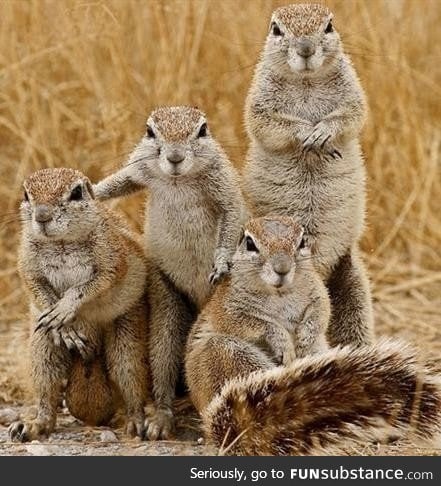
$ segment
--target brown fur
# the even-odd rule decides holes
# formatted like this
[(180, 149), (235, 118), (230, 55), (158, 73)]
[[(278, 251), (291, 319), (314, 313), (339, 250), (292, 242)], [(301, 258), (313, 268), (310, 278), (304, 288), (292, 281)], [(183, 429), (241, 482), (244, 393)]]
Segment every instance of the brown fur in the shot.
[(373, 341), (373, 315), (369, 283), (364, 265), (359, 254), (358, 243), (363, 231), (365, 207), (365, 171), (358, 139), (366, 114), (366, 105), (362, 88), (349, 58), (344, 54), (339, 35), (330, 22), (332, 15), (325, 6), (303, 4), (282, 7), (273, 12), (271, 28), (247, 98), (245, 113), (245, 121), (251, 142), (244, 171), (244, 189), (254, 215), (285, 214), (297, 218), (305, 229), (305, 238), (313, 253), (315, 264), (328, 287), (333, 310), (328, 335), (331, 344), (348, 344), (359, 346)]
[[(25, 441), (49, 434), (55, 428), (57, 403), (65, 380), (69, 380), (66, 395), (72, 413), (79, 418), (95, 425), (107, 422), (116, 408), (114, 387), (122, 397), (128, 414), (127, 432), (143, 436), (144, 411), (147, 389), (147, 298), (146, 293), (147, 263), (142, 249), (123, 221), (95, 201), (89, 180), (80, 172), (69, 169), (46, 169), (32, 175), (24, 182), (25, 196), (21, 209), (23, 227), (18, 267), (31, 297), (30, 330), (31, 374), (38, 400), (37, 417), (31, 421), (18, 421), (10, 426), (11, 439)], [(76, 199), (71, 199), (76, 190)]]
[[(302, 255), (302, 228), (290, 217), (263, 217), (252, 220), (245, 226), (243, 238), (236, 251), (230, 276), (220, 284), (191, 331), (187, 345), (186, 362), (186, 375), (192, 401), (202, 416), (206, 436), (226, 454), (249, 455), (277, 455), (331, 453), (335, 446), (349, 446), (355, 442), (387, 440), (391, 436), (410, 436), (415, 440), (433, 443), (439, 440), (441, 429), (441, 380), (418, 363), (415, 352), (400, 342), (383, 342), (371, 347), (334, 349), (327, 351), (323, 337), (329, 317), (329, 304), (324, 286), (309, 258)], [(275, 288), (267, 283), (279, 284), (261, 271), (267, 262), (282, 251), (292, 254), (294, 270), (293, 280)], [(246, 239), (251, 236), (259, 253), (249, 256), (254, 251)], [(293, 325), (294, 316), (301, 316), (298, 323)]]
[(127, 195), (146, 187), (150, 194), (145, 208), (144, 243), (151, 260), (156, 264), (149, 277), (151, 316), (149, 354), (155, 412), (146, 424), (147, 436), (151, 440), (168, 438), (173, 434), (174, 422), (172, 405), (176, 386), (182, 367), (186, 339), (197, 314), (206, 303), (212, 292), (213, 284), (228, 272), (229, 264), (239, 236), (244, 207), (237, 173), (208, 128), (205, 115), (198, 109), (184, 106), (158, 108), (152, 112), (147, 121), (147, 132), (122, 168), (96, 185), (94, 190), (99, 200)]
[(274, 16), (292, 33), (297, 37), (304, 35), (313, 34), (323, 25), (324, 21), (330, 18), (332, 14), (326, 6), (318, 4), (294, 4), (292, 5), (284, 6), (279, 8), (274, 12)]
[(88, 425), (97, 426), (108, 424), (114, 415), (117, 409), (118, 399), (109, 379), (103, 360), (97, 359), (85, 364), (81, 358), (77, 357), (72, 364), (65, 397), (67, 406), (71, 414)]
[[(252, 371), (280, 364), (288, 365), (295, 359), (327, 350), (325, 335), (329, 319), (329, 299), (324, 286), (312, 264), (310, 254), (306, 248), (301, 248), (303, 230), (293, 218), (275, 216), (253, 219), (245, 225), (243, 238), (236, 251), (230, 276), (219, 284), (212, 298), (202, 312), (192, 330), (187, 344), (186, 367), (187, 380), (193, 402), (199, 410), (203, 410), (228, 380), (240, 376), (247, 376)], [(284, 276), (276, 278), (271, 272), (278, 268), (281, 261), (285, 262)], [(252, 237), (259, 251), (258, 255), (247, 249), (247, 239)]]
[[(402, 343), (382, 342), (374, 346), (357, 349), (333, 349), (324, 354), (299, 360), (288, 367), (268, 369), (262, 361), (259, 370), (250, 375), (240, 373), (237, 367), (237, 378), (229, 380), (207, 407), (202, 410), (205, 431), (210, 441), (224, 448), (222, 453), (240, 455), (302, 455), (332, 453), (336, 447), (347, 447), (372, 441), (385, 441), (391, 436), (410, 438), (417, 445), (425, 444), (439, 447), (441, 427), (441, 382), (439, 377), (431, 376), (418, 363), (415, 352)], [(218, 348), (218, 355), (223, 352)]]

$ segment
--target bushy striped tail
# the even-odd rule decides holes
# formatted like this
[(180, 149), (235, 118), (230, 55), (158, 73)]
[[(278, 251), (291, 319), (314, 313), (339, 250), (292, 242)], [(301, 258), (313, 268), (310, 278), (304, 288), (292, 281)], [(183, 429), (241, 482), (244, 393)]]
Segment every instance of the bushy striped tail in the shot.
[(334, 349), (319, 356), (300, 359), (288, 368), (278, 367), (270, 370), (257, 372), (245, 378), (228, 382), (203, 413), (205, 431), (209, 439), (221, 448), (221, 453), (240, 455), (300, 455), (328, 453), (336, 448), (373, 441), (383, 441), (391, 437), (411, 437), (414, 441), (437, 445), (441, 434), (441, 380), (438, 376), (432, 375), (418, 361), (414, 350), (400, 342), (384, 341), (372, 346), (355, 349), (346, 348)]

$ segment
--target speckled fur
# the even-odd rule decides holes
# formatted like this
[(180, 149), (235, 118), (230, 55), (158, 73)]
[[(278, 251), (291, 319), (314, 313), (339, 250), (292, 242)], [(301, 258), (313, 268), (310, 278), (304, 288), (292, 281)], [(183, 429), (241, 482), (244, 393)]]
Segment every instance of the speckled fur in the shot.
[[(244, 189), (254, 215), (261, 216), (269, 213), (284, 214), (296, 217), (305, 228), (305, 237), (315, 257), (315, 263), (329, 289), (333, 309), (328, 338), (333, 345), (348, 344), (357, 346), (371, 342), (373, 338), (373, 317), (369, 281), (359, 254), (358, 243), (363, 231), (365, 208), (365, 171), (358, 138), (366, 113), (364, 94), (350, 60), (343, 52), (339, 34), (335, 31), (324, 33), (333, 15), (324, 7), (304, 4), (279, 8), (273, 14), (272, 21), (281, 28), (282, 35), (275, 35), (271, 28), (247, 98), (245, 120), (251, 142), (244, 173)], [(314, 53), (306, 59), (299, 52), (306, 44)]]
[[(336, 450), (375, 441), (384, 442), (392, 436), (409, 438), (415, 446), (441, 447), (441, 379), (431, 375), (419, 362), (416, 352), (401, 342), (385, 341), (358, 349), (349, 348), (333, 349), (321, 354), (297, 360), (288, 367), (272, 367), (265, 361), (248, 352), (244, 347), (228, 348), (230, 358), (235, 360), (235, 379), (230, 372), (231, 379), (202, 411), (205, 432), (209, 440), (222, 448), (220, 453), (234, 455), (304, 455), (335, 454)], [(218, 348), (217, 356), (225, 352)]]
[[(230, 276), (219, 285), (210, 301), (200, 315), (188, 338), (186, 359), (186, 377), (193, 403), (199, 411), (203, 410), (227, 380), (239, 375), (244, 376), (261, 367), (263, 362), (267, 368), (279, 364), (288, 365), (297, 358), (325, 351), (328, 347), (325, 335), (330, 313), (329, 299), (325, 287), (311, 262), (309, 249), (302, 247), (303, 228), (290, 217), (275, 216), (253, 219), (245, 225), (243, 238), (236, 251)], [(247, 249), (247, 241), (251, 238), (259, 252)], [(285, 276), (276, 276), (282, 267)]]
[[(22, 235), (19, 256), (19, 270), (31, 297), (30, 328), (31, 373), (38, 399), (38, 413), (35, 420), (11, 424), (10, 435), (15, 440), (32, 440), (53, 431), (56, 421), (56, 409), (63, 382), (68, 379), (67, 397), (73, 412), (79, 418), (94, 424), (103, 423), (112, 415), (115, 405), (110, 397), (101, 395), (113, 387), (118, 389), (126, 405), (128, 417), (128, 432), (142, 436), (147, 385), (147, 302), (146, 291), (147, 263), (142, 248), (121, 219), (95, 201), (90, 182), (81, 172), (70, 169), (45, 169), (35, 173), (24, 181), (25, 197), (21, 205)], [(81, 188), (81, 197), (77, 200), (69, 200), (75, 188)], [(46, 213), (51, 215), (43, 223), (37, 219)]]
[(185, 142), (192, 134), (195, 128), (199, 124), (201, 117), (206, 116), (199, 110), (192, 107), (159, 107), (151, 115), (151, 119), (165, 140), (172, 142)]
[(274, 13), (274, 18), (281, 22), (285, 28), (289, 30), (294, 36), (299, 37), (303, 35), (309, 35), (314, 34), (322, 27), (324, 22), (332, 16), (332, 14), (326, 6), (318, 4), (294, 4), (277, 8)]
[[(146, 426), (149, 439), (169, 438), (173, 429), (172, 402), (179, 373), (182, 368), (185, 341), (192, 322), (211, 294), (212, 288), (208, 280), (216, 281), (227, 272), (239, 235), (244, 210), (237, 174), (222, 149), (207, 130), (203, 136), (198, 135), (206, 123), (206, 117), (199, 109), (188, 107), (164, 107), (156, 110), (149, 116), (147, 132), (122, 169), (99, 183), (95, 189), (98, 198), (104, 199), (126, 195), (134, 191), (147, 187), (149, 192), (145, 218), (145, 245), (156, 266), (150, 277), (152, 319), (150, 349), (150, 363), (156, 407), (156, 413)], [(172, 164), (167, 158), (176, 154), (183, 159), (179, 164)]]

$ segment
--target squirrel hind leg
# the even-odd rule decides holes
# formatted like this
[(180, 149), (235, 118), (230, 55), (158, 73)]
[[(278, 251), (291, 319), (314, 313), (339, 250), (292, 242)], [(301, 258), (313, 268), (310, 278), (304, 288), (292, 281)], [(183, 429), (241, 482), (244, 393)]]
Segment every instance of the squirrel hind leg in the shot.
[(20, 420), (12, 423), (9, 429), (9, 433), (11, 440), (24, 442), (38, 439), (42, 436), (49, 436), (55, 427), (56, 421), (57, 407), (63, 386), (71, 367), (71, 358), (67, 349), (55, 345), (50, 334), (41, 330), (32, 333), (30, 338), (31, 362), (31, 374), (38, 401), (37, 417), (31, 420)]
[(346, 345), (362, 346), (373, 343), (374, 331), (372, 301), (369, 282), (365, 268), (357, 249), (354, 249), (340, 259), (330, 276), (327, 283), (332, 307), (331, 317), (328, 329), (328, 339), (331, 346)]
[(111, 380), (117, 387), (124, 401), (127, 412), (127, 423), (126, 430), (129, 435), (144, 438), (144, 407), (147, 397), (148, 373), (146, 365), (147, 359), (147, 335), (146, 310), (143, 305), (139, 305), (115, 321), (114, 332), (108, 336), (105, 348), (107, 369)]
[(204, 409), (228, 381), (243, 376), (247, 376), (256, 370), (267, 369), (274, 366), (270, 358), (259, 348), (237, 338), (218, 334), (214, 334), (196, 340), (186, 359), (186, 377), (192, 399), (197, 409), (202, 413)]

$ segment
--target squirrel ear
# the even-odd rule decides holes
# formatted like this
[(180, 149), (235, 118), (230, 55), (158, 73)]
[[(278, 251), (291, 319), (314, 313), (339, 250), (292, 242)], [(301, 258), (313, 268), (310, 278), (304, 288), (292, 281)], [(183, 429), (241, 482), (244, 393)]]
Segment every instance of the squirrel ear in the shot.
[(92, 199), (95, 199), (95, 196), (92, 185), (88, 179), (86, 182), (85, 180), (85, 186)]
[(299, 235), (296, 240), (295, 243), (295, 248), (300, 250), (301, 249), (305, 247), (304, 228), (302, 227), (300, 227)]

